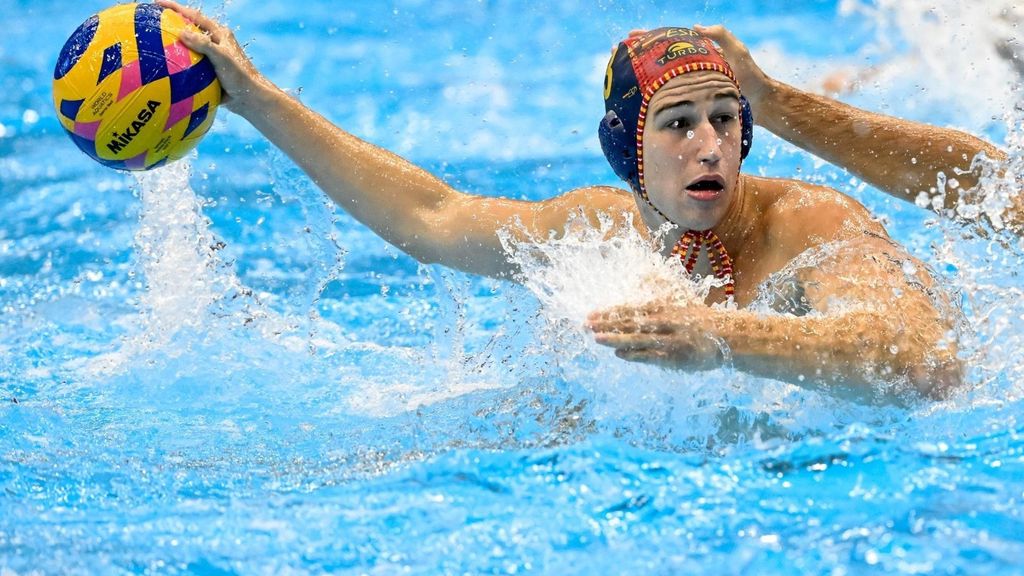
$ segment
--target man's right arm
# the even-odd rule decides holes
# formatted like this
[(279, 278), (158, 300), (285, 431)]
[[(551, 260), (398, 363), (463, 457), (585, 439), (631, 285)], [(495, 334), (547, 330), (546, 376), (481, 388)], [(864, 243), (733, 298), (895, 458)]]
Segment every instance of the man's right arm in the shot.
[(158, 0), (158, 4), (177, 11), (196, 24), (205, 34), (187, 33), (180, 38), (192, 49), (210, 57), (225, 92), (225, 106), (246, 119), (294, 161), (341, 208), (389, 242), (423, 263), (438, 263), (472, 273), (508, 279), (514, 278), (514, 270), (506, 255), (498, 232), (505, 229), (516, 239), (545, 238), (552, 232), (562, 233), (570, 215), (584, 209), (591, 216), (597, 211), (617, 212), (629, 205), (628, 196), (612, 188), (588, 187), (546, 201), (534, 202), (465, 194), (454, 189), (440, 179), (400, 157), (344, 131), (275, 86), (255, 68), (229, 30), (195, 10), (167, 0)]
[(699, 29), (720, 45), (733, 68), (744, 94), (750, 102), (757, 123), (795, 145), (847, 170), (884, 192), (913, 203), (921, 192), (929, 193), (937, 184), (939, 171), (949, 180), (956, 179), (959, 187), (945, 189), (945, 208), (955, 208), (961, 193), (977, 185), (981, 172), (977, 167), (971, 171), (973, 158), (981, 152), (995, 160), (1004, 160), (1005, 154), (993, 145), (966, 133), (861, 110), (826, 97), (808, 93), (768, 77), (754, 62), (747, 48), (724, 27), (714, 26)]

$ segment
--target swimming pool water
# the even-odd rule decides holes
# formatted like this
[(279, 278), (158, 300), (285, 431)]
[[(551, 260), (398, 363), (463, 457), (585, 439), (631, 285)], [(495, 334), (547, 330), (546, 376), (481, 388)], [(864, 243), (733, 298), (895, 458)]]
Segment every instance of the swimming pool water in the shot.
[[(1018, 573), (1024, 562), (1024, 439), (1020, 245), (1007, 236), (979, 237), (864, 186), (850, 176), (758, 131), (747, 172), (807, 179), (836, 187), (868, 205), (961, 298), (969, 323), (962, 345), (972, 373), (969, 389), (949, 401), (906, 408), (866, 406), (726, 370), (692, 376), (620, 362), (598, 348), (539, 292), (429, 266), (420, 266), (338, 211), (248, 125), (224, 111), (192, 160), (136, 178), (97, 166), (74, 148), (51, 113), (49, 86), (55, 56), (71, 30), (105, 3), (0, 1), (7, 22), (0, 49), (0, 573), (576, 573), (729, 574)], [(986, 135), (1021, 155), (1012, 66), (982, 47), (956, 48), (1010, 29), (1015, 6), (993, 2), (972, 12), (952, 2), (706, 2), (688, 7), (652, 1), (561, 2), (543, 6), (516, 2), (287, 3), (235, 1), (203, 7), (228, 20), (266, 74), (341, 126), (410, 158), (464, 191), (538, 200), (586, 184), (616, 184), (594, 137), (607, 50), (627, 30), (670, 23), (724, 22), (749, 44), (768, 72), (806, 87), (839, 70), (870, 66), (876, 73), (849, 102)], [(551, 279), (530, 271), (586, 305), (593, 284), (568, 268)], [(614, 252), (593, 266), (636, 273), (640, 263)], [(595, 243), (583, 238), (562, 250), (594, 251)]]

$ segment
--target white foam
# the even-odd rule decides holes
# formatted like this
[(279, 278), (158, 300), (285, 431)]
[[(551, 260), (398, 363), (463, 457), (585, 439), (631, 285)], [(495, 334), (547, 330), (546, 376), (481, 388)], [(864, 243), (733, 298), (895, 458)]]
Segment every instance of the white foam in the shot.
[(160, 168), (137, 174), (138, 194), (142, 207), (134, 241), (136, 264), (134, 275), (144, 286), (138, 301), (139, 316), (122, 339), (119, 349), (92, 359), (85, 369), (95, 374), (108, 374), (122, 371), (138, 356), (157, 349), (170, 358), (184, 353), (186, 349), (173, 344), (183, 332), (200, 333), (210, 329), (215, 318), (246, 325), (269, 336), (286, 334), (294, 330), (295, 326), (260, 303), (258, 297), (238, 279), (231, 267), (217, 254), (225, 246), (209, 229), (209, 221), (202, 213), (202, 205), (189, 184), (191, 170), (188, 161), (179, 161)]
[(618, 229), (610, 217), (602, 216), (598, 227), (594, 228), (582, 217), (575, 218), (568, 223), (563, 236), (518, 243), (506, 232), (501, 239), (512, 260), (522, 271), (521, 282), (539, 299), (547, 317), (553, 321), (566, 320), (581, 327), (590, 312), (620, 305), (638, 305), (657, 300), (671, 301), (680, 304), (701, 303), (717, 280), (710, 277), (696, 283), (675, 260), (663, 257), (633, 228), (631, 219), (625, 229)]
[[(957, 0), (844, 0), (840, 5), (841, 14), (864, 17), (875, 22), (878, 44), (863, 49), (862, 54), (878, 64), (870, 76), (879, 100), (896, 87), (914, 88), (911, 98), (901, 99), (901, 106), (933, 107), (937, 109), (953, 107), (957, 112), (956, 124), (977, 130), (989, 124), (1020, 99), (1011, 86), (1020, 79), (1020, 47), (1017, 27), (1024, 19), (1024, 13), (1016, 0), (987, 0), (983, 2), (964, 2)], [(1010, 54), (1016, 49), (1018, 55), (1016, 64)]]

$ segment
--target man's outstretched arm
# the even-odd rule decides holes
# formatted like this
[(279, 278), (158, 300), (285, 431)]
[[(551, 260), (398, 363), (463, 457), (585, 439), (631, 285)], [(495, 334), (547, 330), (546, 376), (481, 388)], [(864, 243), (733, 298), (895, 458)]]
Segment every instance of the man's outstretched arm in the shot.
[(225, 92), (225, 105), (248, 121), (295, 162), (340, 207), (389, 242), (423, 263), (438, 263), (469, 272), (500, 278), (514, 278), (514, 271), (499, 238), (499, 230), (506, 229), (514, 236), (547, 237), (550, 232), (561, 233), (571, 214), (587, 206), (589, 216), (596, 210), (615, 211), (628, 197), (611, 188), (597, 187), (582, 189), (540, 203), (471, 195), (459, 192), (431, 174), (396, 155), (344, 131), (275, 86), (257, 70), (229, 30), (197, 11), (168, 0), (158, 0), (158, 4), (177, 11), (197, 25), (204, 33), (186, 33), (180, 38), (188, 47), (209, 57)]
[(744, 94), (751, 104), (755, 122), (795, 145), (848, 170), (873, 186), (895, 197), (914, 202), (920, 192), (928, 192), (937, 185), (938, 172), (958, 181), (959, 187), (946, 189), (945, 208), (952, 208), (957, 204), (961, 192), (976, 186), (981, 170), (971, 170), (972, 160), (980, 153), (1001, 161), (1006, 155), (993, 145), (966, 133), (861, 110), (826, 97), (808, 93), (769, 77), (757, 66), (746, 47), (721, 25), (697, 28), (718, 43), (733, 68)]

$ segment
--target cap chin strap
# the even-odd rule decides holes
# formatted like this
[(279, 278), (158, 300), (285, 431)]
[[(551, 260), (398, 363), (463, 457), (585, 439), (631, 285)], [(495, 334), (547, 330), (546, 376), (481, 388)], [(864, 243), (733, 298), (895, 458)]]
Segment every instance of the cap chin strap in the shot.
[[(686, 271), (692, 275), (701, 251), (706, 252), (714, 277), (725, 281), (724, 287), (728, 301), (733, 303), (735, 290), (735, 283), (733, 279), (733, 262), (722, 242), (715, 232), (710, 229), (699, 231), (690, 229), (683, 233), (672, 249), (672, 255), (678, 256)], [(641, 196), (653, 211), (678, 228), (682, 228), (656, 207), (650, 200), (645, 192)]]
[(733, 267), (732, 260), (718, 236), (711, 229), (703, 231), (689, 230), (682, 235), (676, 243), (672, 251), (673, 255), (677, 255), (688, 273), (692, 274), (700, 253), (702, 250), (706, 251), (714, 276), (725, 281), (725, 294), (730, 302), (734, 300), (735, 286), (733, 279)]

